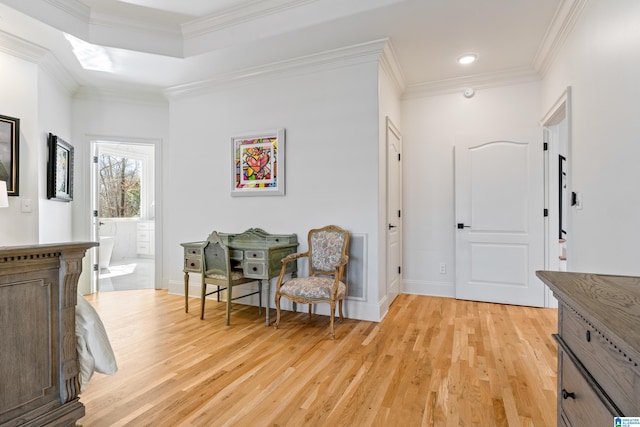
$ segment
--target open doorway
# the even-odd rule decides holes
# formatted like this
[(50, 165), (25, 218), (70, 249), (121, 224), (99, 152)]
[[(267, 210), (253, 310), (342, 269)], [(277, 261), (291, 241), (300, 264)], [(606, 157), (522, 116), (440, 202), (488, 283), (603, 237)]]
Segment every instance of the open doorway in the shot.
[(93, 238), (101, 243), (93, 256), (94, 271), (92, 289), (97, 292), (155, 288), (155, 229), (155, 207), (156, 203), (155, 188), (155, 146), (151, 144), (96, 140), (92, 142), (93, 161), (92, 210)]
[[(572, 231), (572, 212), (571, 207), (576, 206), (571, 196), (571, 89), (569, 86), (542, 120), (544, 131), (546, 147), (545, 166), (545, 203), (547, 215), (545, 225), (545, 269), (555, 271), (570, 271), (571, 257), (572, 253), (571, 248), (573, 236)], [(549, 289), (547, 293), (548, 306), (556, 306)]]

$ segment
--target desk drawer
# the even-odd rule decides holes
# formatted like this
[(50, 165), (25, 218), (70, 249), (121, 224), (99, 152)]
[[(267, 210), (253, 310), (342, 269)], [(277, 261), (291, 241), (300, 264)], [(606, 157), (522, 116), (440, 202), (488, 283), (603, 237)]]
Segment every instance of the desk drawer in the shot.
[(294, 233), (294, 235), (275, 235), (267, 236), (266, 239), (267, 243), (278, 244), (293, 244), (297, 245), (297, 237)]
[(265, 264), (260, 262), (246, 262), (243, 269), (245, 277), (251, 277), (260, 278), (264, 276), (266, 272)]
[(194, 248), (188, 247), (190, 248), (185, 248), (185, 255), (190, 255), (201, 256), (202, 252), (202, 248)]
[(266, 256), (265, 251), (263, 250), (247, 250), (246, 249), (245, 254), (247, 260), (264, 260)]
[(622, 413), (629, 416), (640, 414), (640, 387), (640, 375), (637, 361), (630, 361), (625, 349), (619, 347), (618, 343), (612, 343), (609, 338), (605, 336), (589, 324), (577, 313), (566, 306), (562, 306), (562, 313), (560, 327), (560, 332), (562, 339), (604, 391), (616, 404)]
[(197, 258), (185, 258), (184, 269), (185, 271), (200, 272), (201, 268), (201, 259)]

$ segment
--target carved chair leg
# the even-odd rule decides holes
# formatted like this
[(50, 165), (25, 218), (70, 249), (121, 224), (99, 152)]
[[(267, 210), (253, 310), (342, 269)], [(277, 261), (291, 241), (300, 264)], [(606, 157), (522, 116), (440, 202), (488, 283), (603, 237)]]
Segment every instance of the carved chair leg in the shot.
[(274, 328), (277, 329), (279, 325), (281, 313), (280, 304), (280, 300), (281, 296), (280, 295), (276, 295), (275, 299), (276, 313), (276, 320), (274, 324)]
[(343, 310), (343, 300), (339, 300), (339, 311), (340, 321), (342, 322), (344, 321)]
[(335, 302), (332, 301), (330, 304), (330, 325), (331, 339), (334, 340), (335, 338), (334, 320), (335, 314)]
[(309, 319), (311, 319), (312, 313), (312, 306), (311, 302), (308, 306)]

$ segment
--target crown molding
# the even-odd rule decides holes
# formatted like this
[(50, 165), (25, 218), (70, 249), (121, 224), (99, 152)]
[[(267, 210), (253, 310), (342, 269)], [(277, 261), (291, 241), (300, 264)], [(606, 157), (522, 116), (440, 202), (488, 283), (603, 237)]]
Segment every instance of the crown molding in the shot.
[(403, 73), (396, 56), (391, 40), (388, 40), (382, 51), (380, 59), (380, 64), (383, 70), (391, 79), (399, 93), (403, 93), (406, 89), (406, 85)]
[(191, 39), (245, 22), (269, 15), (277, 13), (318, 1), (319, 0), (248, 0), (234, 7), (231, 7), (210, 16), (190, 21), (182, 25), (182, 33), (185, 40)]
[(37, 65), (43, 71), (50, 75), (68, 91), (72, 93), (77, 89), (78, 83), (72, 75), (67, 71), (53, 54), (45, 48), (0, 30), (0, 51), (7, 54)]
[(447, 94), (461, 92), (466, 88), (471, 87), (475, 89), (484, 89), (508, 85), (538, 81), (541, 79), (538, 73), (531, 67), (522, 67), (491, 73), (480, 74), (436, 81), (409, 85), (403, 95), (403, 99), (415, 98)]
[(21, 38), (15, 36), (4, 31), (0, 31), (0, 51), (5, 53), (36, 64), (48, 53), (48, 50), (40, 46)]
[(112, 28), (118, 30), (125, 30), (145, 33), (149, 33), (152, 35), (160, 34), (166, 36), (174, 37), (182, 43), (182, 35), (180, 27), (178, 24), (173, 25), (169, 24), (154, 24), (136, 19), (129, 19), (121, 16), (92, 12), (90, 22), (91, 26), (99, 26)]
[(554, 16), (540, 45), (533, 62), (535, 69), (544, 77), (549, 68), (557, 56), (559, 51), (574, 27), (588, 0), (563, 0), (558, 7)]
[(56, 80), (69, 94), (73, 94), (78, 88), (80, 86), (78, 82), (50, 51), (46, 54), (39, 63), (40, 68), (45, 72)]
[(81, 2), (77, 0), (43, 0), (44, 2), (49, 4), (59, 10), (72, 17), (85, 23), (89, 23), (91, 15), (91, 10), (88, 6)]
[(184, 96), (191, 94), (212, 91), (253, 80), (272, 78), (286, 78), (326, 69), (337, 68), (351, 65), (379, 60), (389, 40), (385, 38), (347, 47), (291, 59), (229, 73), (210, 79), (170, 87), (164, 90), (165, 95), (170, 98)]

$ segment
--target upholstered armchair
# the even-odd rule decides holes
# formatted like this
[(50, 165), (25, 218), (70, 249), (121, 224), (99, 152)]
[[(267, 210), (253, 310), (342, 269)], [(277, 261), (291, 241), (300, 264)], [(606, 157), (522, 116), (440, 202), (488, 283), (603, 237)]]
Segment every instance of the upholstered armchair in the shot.
[[(259, 312), (261, 315), (262, 299), (262, 282), (258, 281), (258, 291), (247, 293), (239, 296), (233, 297), (233, 287), (239, 285), (257, 281), (254, 279), (244, 277), (242, 268), (233, 268), (230, 260), (228, 247), (222, 242), (217, 232), (213, 231), (209, 236), (203, 250), (202, 284), (201, 299), (201, 319), (204, 319), (206, 296), (213, 294), (217, 294), (218, 301), (220, 301), (220, 292), (227, 290), (226, 313), (226, 325), (230, 325), (230, 316), (232, 300), (245, 297), (256, 294), (259, 294)], [(207, 285), (212, 285), (216, 286), (215, 290), (207, 292)]]
[[(311, 316), (312, 304), (325, 303), (330, 304), (330, 326), (331, 338), (335, 340), (334, 319), (336, 303), (338, 301), (340, 320), (343, 321), (343, 301), (347, 293), (346, 285), (342, 280), (343, 272), (348, 260), (349, 232), (339, 227), (331, 225), (322, 228), (310, 230), (308, 234), (308, 252), (292, 254), (282, 259), (282, 269), (276, 285), (275, 302), (277, 313), (275, 328), (279, 326), (281, 315), (280, 301), (282, 296), (296, 303), (309, 304), (309, 316)], [(293, 277), (285, 281), (287, 263), (294, 262), (302, 258), (308, 258), (309, 277)]]

